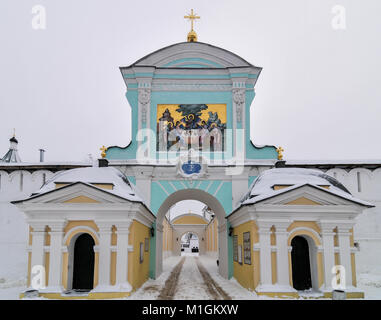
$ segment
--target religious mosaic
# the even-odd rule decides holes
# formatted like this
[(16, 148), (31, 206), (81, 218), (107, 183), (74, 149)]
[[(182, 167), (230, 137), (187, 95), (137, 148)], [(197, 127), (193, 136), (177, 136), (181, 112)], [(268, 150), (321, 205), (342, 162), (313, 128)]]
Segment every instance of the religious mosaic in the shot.
[(183, 104), (173, 105), (157, 105), (157, 151), (175, 151), (192, 149), (203, 151), (225, 151), (225, 134), (227, 117), (226, 112), (226, 104)]

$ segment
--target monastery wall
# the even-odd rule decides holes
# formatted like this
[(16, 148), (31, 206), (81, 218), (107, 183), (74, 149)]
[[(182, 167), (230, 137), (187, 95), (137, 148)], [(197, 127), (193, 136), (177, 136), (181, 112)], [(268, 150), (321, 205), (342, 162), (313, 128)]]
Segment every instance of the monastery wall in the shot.
[(0, 255), (2, 257), (0, 268), (0, 283), (5, 281), (5, 286), (10, 281), (16, 281), (22, 284), (26, 281), (27, 269), (27, 250), (26, 252), (28, 233), (28, 227), (23, 213), (10, 203), (11, 201), (25, 198), (42, 186), (44, 179), (45, 181), (51, 177), (53, 173), (47, 170), (39, 170), (32, 173), (22, 170), (14, 171), (10, 173), (0, 170)]
[(327, 171), (327, 174), (336, 178), (351, 192), (353, 196), (371, 203), (377, 207), (367, 209), (360, 215), (354, 228), (354, 241), (358, 243), (359, 250), (356, 255), (357, 272), (362, 273), (370, 273), (381, 274), (381, 169), (371, 170), (364, 168), (355, 168), (349, 171), (341, 169), (335, 168)]

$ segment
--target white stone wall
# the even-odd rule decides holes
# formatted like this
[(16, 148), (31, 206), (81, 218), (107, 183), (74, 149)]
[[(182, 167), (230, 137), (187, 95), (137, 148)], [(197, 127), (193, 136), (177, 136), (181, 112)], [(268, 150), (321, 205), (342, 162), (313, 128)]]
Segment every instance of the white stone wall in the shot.
[(21, 283), (25, 282), (27, 271), (27, 252), (26, 250), (28, 238), (28, 227), (26, 223), (24, 214), (9, 202), (11, 201), (26, 198), (33, 192), (39, 189), (42, 185), (45, 173), (45, 179), (47, 180), (54, 174), (46, 170), (39, 170), (32, 173), (23, 170), (11, 172), (9, 175), (6, 171), (0, 171), (0, 262), (0, 282), (11, 282), (18, 281)]
[(377, 169), (372, 171), (364, 168), (355, 168), (349, 171), (335, 168), (327, 171), (326, 173), (337, 179), (357, 198), (368, 201), (377, 207), (366, 209), (358, 219), (354, 231), (355, 242), (358, 242), (360, 250), (356, 255), (356, 265), (358, 273), (369, 273), (381, 274), (381, 169)]

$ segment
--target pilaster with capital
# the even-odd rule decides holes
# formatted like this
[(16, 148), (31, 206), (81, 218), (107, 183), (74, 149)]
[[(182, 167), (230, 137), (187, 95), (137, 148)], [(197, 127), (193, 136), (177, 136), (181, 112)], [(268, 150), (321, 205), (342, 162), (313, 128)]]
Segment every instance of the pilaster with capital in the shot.
[(129, 238), (130, 228), (132, 221), (131, 220), (116, 224), (117, 231), (116, 232), (117, 236), (116, 255), (116, 286), (119, 286), (118, 290), (123, 291), (128, 291), (128, 292), (132, 290), (132, 288), (128, 281), (128, 257), (129, 243), (128, 245)]
[(50, 240), (49, 271), (48, 288), (47, 288), (49, 292), (62, 292), (62, 249), (64, 233), (64, 228), (66, 224), (66, 220), (59, 220), (61, 221), (49, 222), (50, 234)]
[(351, 252), (351, 248), (350, 241), (351, 233), (350, 231), (353, 226), (352, 225), (348, 225), (342, 226), (339, 225), (337, 229), (338, 229), (339, 254), (340, 258), (340, 263), (345, 269), (345, 283), (346, 287), (353, 287), (352, 276)]
[[(44, 250), (45, 234), (46, 223), (40, 222), (29, 222), (29, 224), (33, 230), (32, 233), (32, 242), (31, 265), (31, 273), (33, 272), (33, 268), (36, 266), (40, 266), (45, 267), (45, 257)], [(32, 273), (30, 276), (31, 276), (32, 279)]]
[(323, 252), (324, 276), (324, 287), (326, 291), (331, 291), (331, 281), (333, 276), (331, 272), (335, 264), (334, 245), (334, 239), (335, 233), (332, 231), (336, 228), (336, 224), (330, 223), (331, 222), (324, 223), (326, 222), (321, 222), (320, 224), (322, 240)]
[(104, 222), (96, 221), (99, 231), (99, 268), (98, 286), (100, 290), (104, 290), (104, 288), (110, 286), (110, 279), (111, 257), (111, 243), (112, 227), (113, 223), (109, 222)]
[(291, 222), (288, 221), (274, 223), (275, 229), (276, 241), (277, 253), (276, 251), (277, 261), (277, 283), (282, 286), (286, 287), (290, 287), (289, 263), (288, 246), (288, 233), (287, 229)]
[(272, 276), (271, 269), (272, 271), (271, 256), (271, 238), (270, 240), (272, 223), (270, 224), (261, 222), (257, 222), (259, 239), (260, 253), (260, 284), (263, 286), (272, 285)]

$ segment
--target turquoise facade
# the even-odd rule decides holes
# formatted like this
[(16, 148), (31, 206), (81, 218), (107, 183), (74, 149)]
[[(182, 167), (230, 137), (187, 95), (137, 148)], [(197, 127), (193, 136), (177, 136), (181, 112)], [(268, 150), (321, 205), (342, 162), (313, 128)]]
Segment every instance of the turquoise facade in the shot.
[[(156, 152), (156, 134), (157, 104), (227, 104), (227, 114), (226, 129), (244, 129), (244, 141), (233, 141), (233, 130), (227, 130), (226, 143), (226, 149), (221, 153), (201, 153), (207, 159), (220, 159), (229, 160), (233, 158), (234, 146), (237, 142), (236, 148), (245, 150), (244, 158), (249, 160), (262, 159), (277, 159), (276, 147), (272, 146), (257, 147), (253, 144), (250, 137), (250, 113), (255, 95), (255, 84), (262, 69), (250, 64), (241, 58), (223, 49), (206, 44), (194, 43), (180, 43), (157, 51), (145, 57), (128, 67), (121, 68), (122, 75), (127, 87), (126, 97), (131, 108), (131, 142), (125, 147), (112, 146), (107, 149), (106, 158), (110, 160), (136, 160), (139, 142), (137, 140), (138, 129), (150, 128), (154, 131), (153, 142), (150, 148), (152, 152), (151, 160), (162, 159), (164, 153), (164, 158), (177, 158), (178, 153), (174, 152)], [(226, 216), (232, 212), (232, 182), (228, 180), (215, 180), (195, 179), (191, 182), (185, 179), (169, 180), (157, 180), (153, 177), (151, 184), (150, 210), (156, 215), (167, 197), (179, 190), (190, 189), (196, 189), (204, 191), (216, 198), (224, 209)], [(149, 90), (149, 112), (139, 125), (139, 107), (139, 90)], [(244, 92), (243, 117), (234, 123), (234, 90), (240, 90)], [(156, 231), (151, 240), (150, 276), (155, 277)], [(228, 236), (229, 278), (233, 273), (233, 248), (232, 238)], [(249, 187), (253, 181), (255, 177), (250, 175), (247, 182)], [(136, 185), (135, 177), (129, 177), (130, 181)], [(194, 53), (200, 51), (199, 57)], [(189, 56), (187, 54), (189, 48)]]

